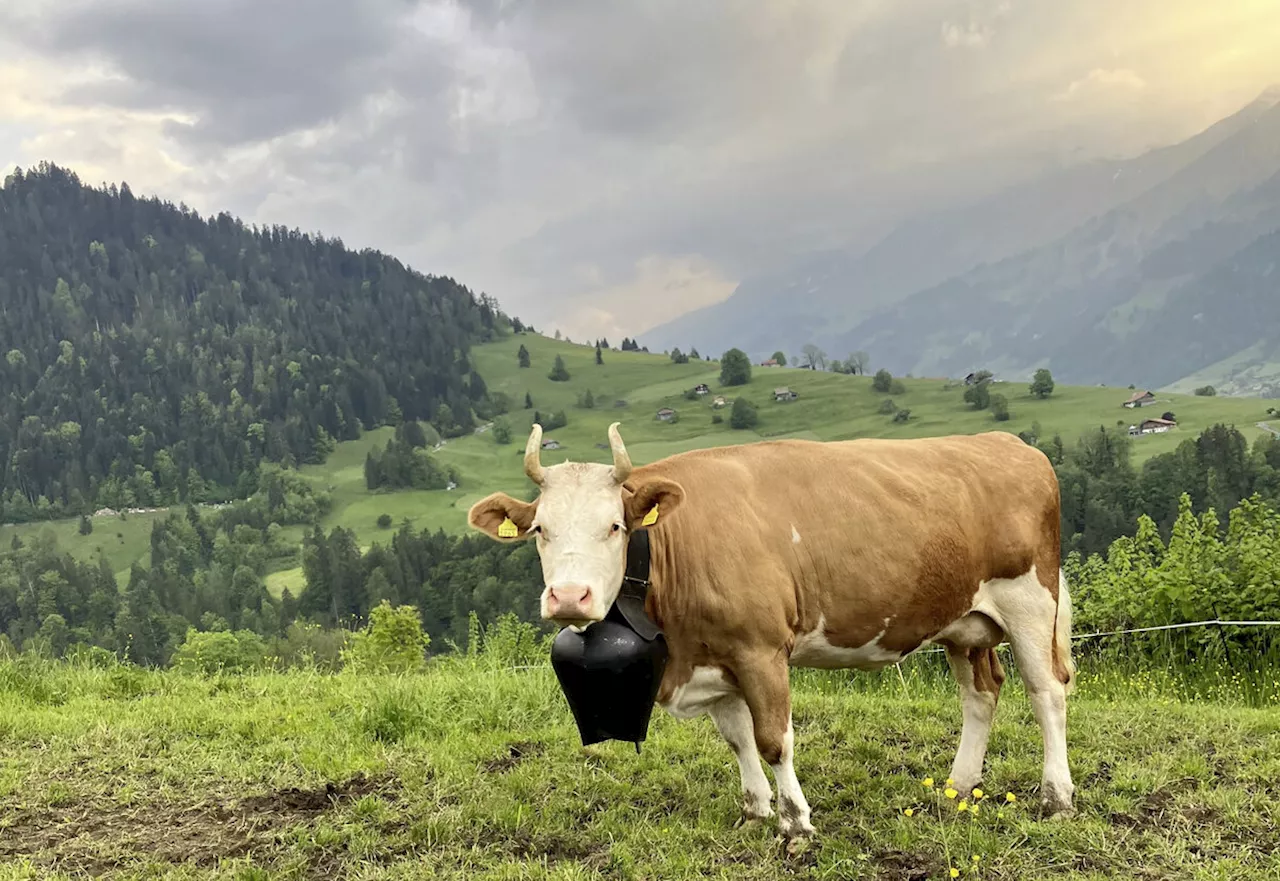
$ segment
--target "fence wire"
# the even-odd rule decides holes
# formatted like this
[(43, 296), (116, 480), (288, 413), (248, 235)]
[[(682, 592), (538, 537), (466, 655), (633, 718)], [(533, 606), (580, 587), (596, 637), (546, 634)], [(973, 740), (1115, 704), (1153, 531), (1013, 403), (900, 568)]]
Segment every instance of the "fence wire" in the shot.
[[(1094, 638), (1173, 630), (1185, 630), (1204, 627), (1218, 626), (1257, 627), (1280, 626), (1280, 621), (1264, 620), (1246, 620), (1208, 619), (1208, 620), (1107, 631), (1100, 631), (1071, 635), (1072, 642)], [(918, 650), (900, 660), (894, 665), (900, 668), (902, 662), (921, 655), (944, 653), (946, 649), (935, 646), (927, 649)], [(507, 668), (513, 670), (524, 670), (545, 669), (546, 665), (522, 665)], [(1000, 648), (1006, 647), (1003, 643)]]

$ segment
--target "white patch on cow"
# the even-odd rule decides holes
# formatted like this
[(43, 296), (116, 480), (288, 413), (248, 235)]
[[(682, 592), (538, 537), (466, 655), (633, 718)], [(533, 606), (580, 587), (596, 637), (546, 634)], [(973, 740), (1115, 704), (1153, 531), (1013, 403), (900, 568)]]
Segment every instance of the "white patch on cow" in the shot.
[(695, 667), (691, 677), (687, 682), (675, 688), (670, 699), (662, 704), (663, 708), (673, 716), (680, 719), (688, 719), (695, 718), (709, 712), (712, 706), (727, 696), (737, 694), (737, 690), (725, 677), (723, 671), (717, 667)]
[(792, 542), (795, 544), (799, 544), (801, 541), (801, 537), (797, 529), (793, 523), (791, 527)]
[(825, 636), (825, 616), (820, 616), (818, 626), (812, 631), (797, 635), (789, 661), (790, 666), (830, 669), (848, 669), (875, 670), (898, 662), (904, 657), (902, 653), (886, 649), (879, 644), (887, 631), (887, 627), (865, 644), (855, 647), (833, 646)]

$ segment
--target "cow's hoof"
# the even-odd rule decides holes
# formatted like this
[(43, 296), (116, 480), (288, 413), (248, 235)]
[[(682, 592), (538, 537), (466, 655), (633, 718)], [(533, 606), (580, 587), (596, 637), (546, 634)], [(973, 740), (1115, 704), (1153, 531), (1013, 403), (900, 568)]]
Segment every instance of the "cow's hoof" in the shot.
[(813, 844), (813, 833), (811, 829), (808, 833), (804, 834), (789, 835), (785, 834), (778, 837), (784, 845), (787, 856), (793, 858), (802, 856), (810, 850)]
[(772, 813), (760, 815), (743, 812), (733, 824), (733, 829), (752, 827), (771, 817)]

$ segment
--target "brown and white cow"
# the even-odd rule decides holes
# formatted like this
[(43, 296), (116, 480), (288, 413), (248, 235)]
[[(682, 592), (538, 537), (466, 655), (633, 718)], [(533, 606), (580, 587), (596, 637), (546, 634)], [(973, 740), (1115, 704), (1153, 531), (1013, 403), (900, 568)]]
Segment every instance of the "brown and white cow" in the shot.
[[(685, 452), (634, 469), (615, 423), (608, 428), (614, 465), (569, 462), (544, 468), (539, 461), (542, 428), (534, 424), (525, 453), (525, 471), (541, 492), (532, 504), (495, 492), (469, 509), (469, 525), (498, 540), (535, 539), (545, 579), (541, 616), (578, 629), (603, 619), (621, 589), (627, 536), (657, 506), (657, 518), (650, 530), (651, 585), (645, 610), (664, 629), (670, 656), (657, 702), (680, 719), (708, 713), (739, 760), (746, 821), (771, 816), (772, 790), (758, 757), (771, 764), (777, 781), (779, 829), (790, 840), (812, 835), (810, 810), (794, 771), (788, 667), (879, 669), (929, 644), (944, 646), (959, 687), (964, 722), (951, 776), (961, 793), (978, 785), (1004, 671), (993, 648), (1008, 639), (1045, 741), (1042, 800), (1055, 815), (1071, 812), (1074, 789), (1067, 761), (1065, 697), (1075, 680), (1070, 647), (1070, 600), (1060, 568), (1060, 498), (1056, 475), (1046, 456), (1006, 432), (909, 440), (769, 441)], [(502, 538), (498, 528), (509, 517), (519, 532)]]

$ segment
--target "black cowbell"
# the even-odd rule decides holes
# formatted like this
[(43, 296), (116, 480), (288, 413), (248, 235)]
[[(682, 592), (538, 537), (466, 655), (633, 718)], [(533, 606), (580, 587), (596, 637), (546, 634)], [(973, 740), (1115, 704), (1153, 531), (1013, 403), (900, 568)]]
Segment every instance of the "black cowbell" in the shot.
[[(604, 619), (591, 625), (582, 634), (565, 627), (553, 641), (550, 661), (574, 717), (584, 746), (611, 739), (634, 742), (637, 748), (645, 740), (653, 706), (668, 659), (665, 637), (644, 611), (644, 595), (648, 574), (648, 543), (643, 531), (636, 531), (628, 548), (628, 577), (619, 596)], [(638, 594), (632, 585), (643, 585)]]

